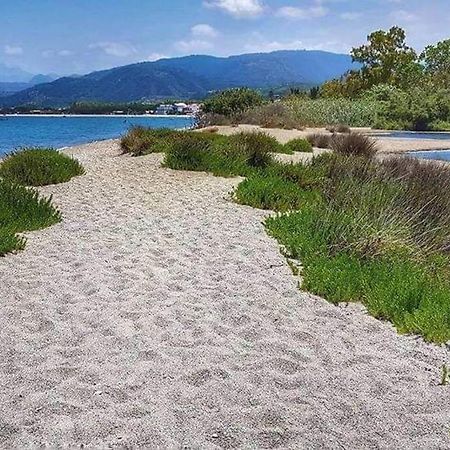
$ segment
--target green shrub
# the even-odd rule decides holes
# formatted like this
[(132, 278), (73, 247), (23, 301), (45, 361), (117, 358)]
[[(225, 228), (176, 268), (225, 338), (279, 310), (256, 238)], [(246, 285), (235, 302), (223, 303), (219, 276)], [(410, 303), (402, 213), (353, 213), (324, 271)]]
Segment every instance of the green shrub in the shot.
[(61, 220), (61, 214), (51, 205), (51, 198), (48, 199), (40, 197), (37, 191), (25, 187), (5, 180), (0, 180), (0, 256), (9, 252), (23, 249), (25, 242), (24, 238), (17, 236), (16, 233), (36, 230), (53, 225)]
[(31, 148), (18, 151), (7, 156), (0, 165), (0, 176), (6, 180), (28, 186), (39, 186), (62, 183), (70, 180), (72, 177), (84, 174), (84, 169), (78, 161), (52, 149)]
[(203, 136), (192, 133), (191, 134), (187, 134), (181, 138), (174, 141), (167, 151), (165, 156), (164, 165), (173, 169), (181, 170), (206, 171), (210, 169), (209, 163), (211, 162), (213, 149), (211, 144), (207, 139), (203, 139)]
[(288, 141), (284, 146), (286, 153), (303, 152), (312, 152), (313, 150), (311, 143), (308, 140), (300, 138), (299, 138)]
[(281, 144), (274, 138), (262, 132), (240, 132), (229, 137), (228, 143), (226, 147), (226, 155), (231, 158), (236, 157), (243, 158), (248, 166), (258, 168), (267, 167), (272, 161), (271, 152), (279, 152), (282, 148)]
[(233, 88), (221, 92), (206, 99), (203, 105), (203, 112), (228, 116), (232, 116), (243, 112), (253, 107), (257, 107), (263, 103), (263, 98), (257, 91), (247, 88)]
[(168, 150), (174, 141), (180, 137), (183, 133), (175, 130), (165, 129), (152, 129), (140, 126), (136, 126), (131, 128), (121, 139), (121, 148), (123, 154), (130, 154), (133, 156), (141, 156), (152, 153), (163, 153)]

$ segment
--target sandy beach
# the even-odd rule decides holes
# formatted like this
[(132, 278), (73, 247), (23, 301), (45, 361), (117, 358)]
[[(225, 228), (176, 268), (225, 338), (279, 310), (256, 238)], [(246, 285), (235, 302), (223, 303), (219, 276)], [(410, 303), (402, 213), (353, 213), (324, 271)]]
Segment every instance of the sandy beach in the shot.
[[(41, 188), (63, 212), (63, 223), (29, 234), (25, 251), (0, 259), (0, 448), (64, 447), (182, 449), (324, 449), (439, 449), (450, 448), (450, 387), (439, 386), (442, 364), (450, 361), (450, 348), (425, 343), (418, 337), (398, 335), (393, 327), (368, 315), (360, 305), (336, 306), (301, 291), (275, 241), (267, 235), (262, 222), (268, 213), (231, 202), (230, 193), (240, 180), (220, 178), (204, 173), (182, 172), (161, 168), (161, 154), (136, 158), (120, 156), (118, 141), (104, 141), (64, 150), (81, 161), (87, 173), (64, 184)], [(278, 130), (277, 135), (282, 141), (302, 132)]]

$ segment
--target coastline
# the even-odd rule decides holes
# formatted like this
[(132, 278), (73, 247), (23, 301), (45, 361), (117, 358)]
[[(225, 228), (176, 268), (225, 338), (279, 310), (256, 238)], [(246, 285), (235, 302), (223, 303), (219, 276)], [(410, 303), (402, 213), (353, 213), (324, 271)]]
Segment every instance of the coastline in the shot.
[(107, 118), (115, 117), (124, 118), (128, 117), (137, 118), (195, 118), (195, 115), (166, 115), (134, 114), (2, 114), (0, 118), (4, 117), (8, 118), (17, 117), (35, 117), (68, 118), (95, 117), (109, 117)]

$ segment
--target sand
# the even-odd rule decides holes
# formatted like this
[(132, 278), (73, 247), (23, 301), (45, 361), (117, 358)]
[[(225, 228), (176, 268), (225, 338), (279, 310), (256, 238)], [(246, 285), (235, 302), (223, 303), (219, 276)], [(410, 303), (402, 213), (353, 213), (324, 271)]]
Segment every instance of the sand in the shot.
[(61, 224), (29, 234), (25, 251), (0, 259), (0, 448), (64, 447), (177, 449), (264, 448), (297, 449), (349, 448), (436, 449), (450, 448), (450, 387), (439, 386), (441, 364), (449, 359), (449, 348), (424, 343), (420, 338), (397, 335), (392, 326), (370, 317), (361, 306), (336, 306), (300, 291), (275, 241), (267, 235), (261, 222), (268, 213), (233, 203), (228, 195), (240, 180), (218, 178), (202, 173), (180, 172), (160, 168), (160, 154), (136, 158), (119, 156), (117, 141), (105, 141), (67, 150), (84, 164), (88, 173), (65, 184), (40, 189), (44, 194), (51, 194), (65, 217)]

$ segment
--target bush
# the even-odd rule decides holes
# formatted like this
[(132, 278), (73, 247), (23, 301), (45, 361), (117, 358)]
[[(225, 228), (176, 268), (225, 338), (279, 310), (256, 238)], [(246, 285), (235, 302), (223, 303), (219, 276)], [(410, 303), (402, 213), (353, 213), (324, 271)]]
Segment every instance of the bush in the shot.
[(141, 156), (152, 153), (164, 153), (180, 135), (183, 132), (167, 129), (152, 129), (139, 126), (131, 128), (121, 139), (121, 148), (123, 154), (130, 154), (133, 156)]
[(228, 116), (232, 116), (243, 112), (251, 108), (259, 106), (263, 103), (263, 98), (257, 91), (247, 88), (233, 88), (221, 92), (205, 100), (203, 107), (203, 112)]
[(330, 149), (333, 136), (327, 134), (321, 133), (315, 133), (307, 135), (306, 140), (314, 147), (315, 147), (323, 149)]
[(378, 146), (375, 140), (367, 136), (357, 133), (351, 133), (353, 134), (335, 135), (331, 140), (331, 148), (334, 152), (345, 155), (363, 156), (367, 158), (371, 158), (374, 157), (378, 150)]
[(250, 167), (266, 167), (271, 163), (272, 159), (270, 153), (279, 152), (283, 150), (282, 145), (274, 138), (262, 132), (240, 132), (229, 137), (228, 149), (227, 152), (229, 156), (240, 155)]
[(259, 125), (264, 128), (298, 129), (303, 128), (294, 117), (291, 110), (285, 102), (277, 102), (273, 103), (264, 104), (258, 107), (252, 108), (244, 112), (236, 117), (236, 120), (240, 123)]
[(288, 141), (284, 146), (286, 153), (303, 152), (312, 152), (313, 150), (311, 143), (308, 140), (300, 138), (299, 138)]
[(64, 154), (52, 149), (31, 148), (18, 151), (7, 156), (0, 166), (0, 177), (11, 182), (21, 184), (28, 186), (39, 186), (62, 183), (69, 181), (72, 177), (84, 174), (84, 170), (80, 163)]
[(209, 170), (209, 162), (212, 156), (212, 149), (211, 142), (205, 139), (202, 139), (203, 135), (191, 133), (186, 133), (183, 137), (176, 140), (167, 151), (165, 156), (164, 165), (173, 169), (182, 170), (205, 171)]
[(326, 128), (329, 132), (334, 133), (351, 133), (351, 128), (346, 125), (342, 124), (339, 124), (335, 125), (327, 126)]
[(15, 234), (26, 231), (31, 231), (47, 227), (61, 221), (61, 214), (51, 205), (51, 198), (48, 199), (40, 197), (37, 191), (25, 187), (5, 180), (0, 180), (0, 255), (2, 256), (9, 252), (23, 249), (25, 243), (25, 239)]

